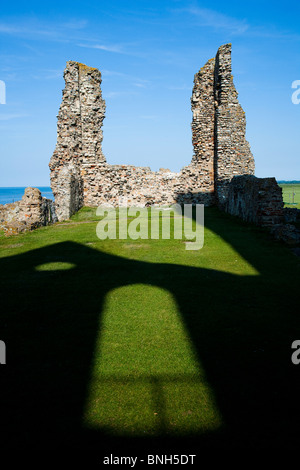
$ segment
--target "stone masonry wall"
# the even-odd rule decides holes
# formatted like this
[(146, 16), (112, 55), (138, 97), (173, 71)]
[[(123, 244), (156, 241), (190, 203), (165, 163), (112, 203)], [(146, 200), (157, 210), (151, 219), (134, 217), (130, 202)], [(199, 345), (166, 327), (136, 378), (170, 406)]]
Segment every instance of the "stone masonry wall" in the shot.
[(11, 204), (0, 205), (0, 229), (5, 231), (4, 232), (8, 235), (17, 233), (28, 230), (32, 230), (38, 227), (48, 225), (57, 221), (55, 213), (54, 202), (49, 199), (43, 198), (39, 189), (35, 188), (27, 187), (21, 200)]
[(147, 167), (137, 167), (130, 165), (109, 165), (106, 161), (101, 149), (102, 139), (102, 126), (105, 110), (105, 104), (101, 94), (101, 74), (97, 69), (88, 67), (76, 62), (68, 62), (64, 73), (65, 87), (58, 116), (57, 135), (57, 144), (50, 162), (51, 186), (55, 197), (56, 211), (59, 220), (67, 219), (83, 205), (94, 206), (107, 203), (117, 205), (120, 198), (127, 198), (128, 202), (138, 206), (170, 204), (178, 202), (201, 203), (212, 205), (217, 200), (221, 206), (227, 195), (227, 186), (234, 175), (254, 172), (254, 161), (245, 137), (245, 117), (237, 99), (237, 93), (232, 82), (231, 71), (231, 44), (220, 47), (216, 59), (210, 59), (195, 76), (191, 103), (193, 115), (192, 134), (194, 153), (190, 164), (177, 173), (164, 170), (153, 172)]
[(241, 175), (233, 178), (227, 188), (228, 192), (228, 196), (226, 204), (224, 208), (229, 213), (239, 217), (248, 222), (265, 227), (270, 227), (279, 224), (283, 224), (284, 220), (284, 215), (282, 194), (282, 190), (277, 183), (275, 178), (260, 178), (250, 175)]
[(210, 191), (214, 191), (214, 146), (215, 114), (214, 91), (214, 77), (215, 59), (210, 59), (200, 70), (194, 77), (194, 84), (191, 102), (193, 117), (191, 128), (192, 128), (192, 141), (195, 152), (191, 161), (201, 169), (201, 180), (205, 186), (209, 188)]
[(64, 73), (65, 85), (63, 92), (63, 99), (59, 111), (57, 129), (57, 144), (49, 165), (51, 172), (51, 186), (55, 199), (57, 215), (59, 220), (66, 219), (83, 205), (83, 181), (81, 177), (81, 164), (94, 165), (106, 162), (101, 146), (103, 137), (101, 128), (105, 113), (105, 102), (102, 98), (100, 86), (101, 82), (101, 74), (99, 70), (69, 60)]
[(216, 56), (214, 89), (215, 93), (215, 157), (214, 161), (215, 165), (215, 185), (217, 202), (220, 208), (224, 208), (228, 193), (228, 186), (232, 178), (237, 175), (249, 174), (253, 176), (255, 168), (254, 161), (249, 144), (245, 138), (246, 126), (245, 114), (238, 100), (238, 94), (234, 86), (231, 68), (231, 45), (227, 44), (220, 47)]
[(149, 167), (139, 167), (124, 165), (100, 165), (91, 167), (90, 165), (83, 165), (82, 170), (82, 174), (84, 181), (84, 204), (88, 206), (93, 206), (107, 203), (116, 206), (119, 202), (119, 198), (126, 198), (129, 204), (139, 206), (160, 205), (177, 203), (203, 203), (207, 205), (211, 205), (214, 199), (214, 195), (212, 191), (203, 191), (203, 186), (199, 177), (199, 170), (197, 166), (192, 164), (183, 168), (180, 173), (175, 173), (163, 170), (156, 172), (151, 171)]

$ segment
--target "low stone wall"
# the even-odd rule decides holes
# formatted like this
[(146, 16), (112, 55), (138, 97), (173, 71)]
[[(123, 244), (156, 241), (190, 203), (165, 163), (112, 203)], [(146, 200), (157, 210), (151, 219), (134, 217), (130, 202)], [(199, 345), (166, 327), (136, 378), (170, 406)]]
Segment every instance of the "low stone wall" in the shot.
[(239, 176), (235, 176), (231, 181), (228, 188), (228, 198), (225, 207), (225, 211), (231, 214), (239, 217), (248, 222), (264, 227), (271, 227), (284, 222), (284, 214), (283, 207), (282, 190), (277, 183), (275, 178), (260, 178), (250, 175), (243, 175)]
[(57, 220), (55, 213), (55, 209), (54, 202), (49, 199), (43, 198), (39, 189), (27, 187), (21, 200), (11, 204), (0, 205), (0, 229), (4, 231), (6, 235), (11, 235), (30, 230), (56, 222)]
[(295, 225), (288, 223), (284, 224), (274, 225), (271, 229), (271, 233), (274, 238), (279, 241), (282, 241), (288, 245), (292, 245), (291, 246), (300, 244), (300, 231)]
[(120, 199), (126, 198), (129, 204), (142, 207), (144, 206), (180, 203), (202, 203), (208, 206), (214, 204), (214, 196), (213, 187), (210, 192), (207, 187), (203, 187), (198, 166), (191, 164), (183, 168), (180, 173), (177, 173), (162, 169), (156, 172), (151, 171), (149, 167), (139, 167), (128, 165), (113, 165), (105, 164), (91, 165), (82, 165), (81, 174), (83, 180), (84, 206), (97, 206), (103, 204), (110, 204), (114, 206), (118, 205)]
[(300, 209), (294, 208), (286, 208), (288, 207), (284, 208), (284, 218), (286, 223), (291, 223), (300, 222)]

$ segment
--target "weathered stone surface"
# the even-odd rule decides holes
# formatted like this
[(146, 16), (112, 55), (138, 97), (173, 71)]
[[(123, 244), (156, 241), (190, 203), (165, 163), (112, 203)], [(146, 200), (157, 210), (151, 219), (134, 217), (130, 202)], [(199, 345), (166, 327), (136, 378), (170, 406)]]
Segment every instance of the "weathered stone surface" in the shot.
[(102, 152), (102, 125), (105, 114), (105, 104), (101, 92), (101, 74), (98, 70), (76, 62), (68, 62), (64, 73), (65, 87), (58, 116), (57, 133), (57, 143), (49, 165), (52, 191), (55, 197), (56, 215), (53, 202), (42, 197), (39, 189), (27, 188), (21, 202), (0, 207), (0, 226), (10, 233), (27, 230), (59, 220), (67, 219), (83, 205), (94, 206), (105, 204), (117, 206), (122, 200), (130, 205), (143, 206), (179, 203), (202, 203), (207, 206), (217, 203), (219, 208), (263, 227), (274, 227), (276, 237), (283, 240), (298, 240), (298, 229), (292, 226), (284, 225), (284, 221), (299, 221), (299, 212), (291, 212), (283, 208), (282, 191), (274, 178), (255, 178), (254, 173), (254, 160), (245, 136), (246, 125), (245, 114), (239, 103), (231, 72), (231, 45), (227, 44), (220, 47), (215, 58), (208, 61), (195, 76), (191, 104), (193, 114), (192, 137), (194, 152), (191, 162), (178, 173), (162, 168), (157, 172), (151, 171), (149, 167), (138, 167), (131, 165), (109, 165)]
[(57, 221), (55, 213), (55, 209), (53, 201), (42, 197), (39, 189), (27, 187), (21, 201), (18, 201), (12, 204), (0, 205), (0, 229), (4, 230), (7, 236), (8, 235), (14, 234), (28, 230), (32, 230), (38, 227), (50, 224)]
[(16, 202), (10, 204), (0, 205), (0, 227), (5, 224), (18, 220), (19, 216), (19, 203), (20, 201)]
[(300, 209), (294, 208), (284, 208), (284, 218), (286, 223), (295, 222), (300, 222)]
[(231, 69), (231, 45), (225, 45), (219, 49), (216, 59), (210, 59), (204, 67), (195, 75), (193, 92), (191, 102), (193, 115), (192, 134), (194, 153), (190, 164), (177, 173), (162, 169), (154, 173), (150, 168), (127, 165), (108, 165), (101, 150), (102, 138), (101, 126), (104, 118), (105, 106), (100, 90), (101, 76), (99, 71), (75, 62), (68, 62), (64, 73), (65, 87), (58, 117), (58, 128), (57, 144), (50, 162), (51, 178), (51, 185), (55, 198), (56, 210), (59, 221), (68, 218), (83, 205), (94, 206), (107, 203), (117, 206), (120, 198), (126, 198), (129, 203), (139, 206), (170, 204), (178, 202), (201, 203), (211, 205), (215, 203), (215, 194), (221, 207), (227, 194), (227, 187), (232, 177), (237, 174), (254, 173), (254, 161), (245, 137), (245, 117), (237, 99), (237, 93), (232, 82)]
[(217, 54), (215, 62), (215, 79), (214, 83), (215, 103), (216, 110), (215, 115), (215, 186), (217, 202), (220, 208), (224, 208), (228, 194), (228, 187), (232, 178), (237, 175), (241, 175), (245, 174), (254, 175), (255, 166), (253, 156), (250, 150), (250, 146), (245, 137), (246, 127), (245, 113), (239, 103), (238, 98), (238, 94), (234, 86), (231, 65), (231, 44), (227, 44), (220, 47)]
[(214, 91), (214, 77), (215, 59), (210, 59), (200, 70), (194, 77), (194, 86), (191, 100), (191, 104), (193, 115), (192, 126), (192, 141), (194, 149), (194, 154), (191, 163), (198, 167), (200, 183), (206, 191), (210, 192), (214, 191), (214, 174), (215, 130), (215, 114)]
[(102, 125), (105, 114), (105, 102), (102, 98), (100, 86), (101, 82), (101, 74), (99, 70), (69, 60), (64, 73), (65, 85), (63, 97), (58, 116), (57, 133), (57, 144), (50, 162), (51, 178), (51, 186), (55, 199), (57, 216), (59, 220), (66, 219), (84, 204), (84, 184), (81, 172), (83, 164), (94, 165), (102, 164), (106, 162), (105, 158), (102, 152)]
[(287, 244), (292, 246), (300, 244), (300, 230), (295, 227), (294, 225), (290, 224), (282, 224), (272, 227), (271, 232), (275, 239), (282, 241)]
[(252, 175), (240, 175), (233, 178), (227, 188), (227, 199), (224, 208), (230, 214), (235, 215), (248, 222), (265, 227), (269, 227), (275, 224), (282, 224), (284, 221), (282, 190), (277, 183), (275, 178), (258, 178)]
[(277, 240), (282, 241), (287, 244), (293, 246), (300, 244), (300, 230), (289, 222), (297, 222), (299, 217), (300, 211), (296, 209), (288, 209), (283, 207), (282, 189), (277, 183), (275, 178), (257, 178), (252, 175), (241, 175), (233, 178), (227, 188), (227, 197), (226, 204), (222, 207), (231, 214), (239, 217), (246, 221), (257, 225), (269, 229), (272, 236)]
[(178, 202), (186, 202), (195, 203), (202, 202), (209, 205), (213, 202), (213, 193), (205, 192), (199, 180), (199, 172), (197, 166), (192, 164), (182, 169), (180, 173), (168, 172), (163, 171), (153, 172), (148, 167), (141, 167), (117, 165), (106, 165), (108, 164), (90, 168), (89, 164), (82, 166), (85, 179), (84, 186), (84, 205), (92, 206), (109, 203), (116, 206), (119, 202), (119, 198), (126, 198), (129, 204), (133, 204), (140, 206), (170, 204)]

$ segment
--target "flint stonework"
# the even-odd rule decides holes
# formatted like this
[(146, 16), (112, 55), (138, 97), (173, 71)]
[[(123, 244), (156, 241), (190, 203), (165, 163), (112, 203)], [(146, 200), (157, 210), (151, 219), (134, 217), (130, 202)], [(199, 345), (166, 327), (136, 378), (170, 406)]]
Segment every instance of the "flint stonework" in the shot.
[(32, 230), (41, 226), (45, 226), (53, 223), (57, 221), (54, 204), (52, 200), (42, 197), (40, 190), (37, 188), (27, 187), (21, 200), (10, 204), (0, 205), (0, 229), (4, 230), (6, 235), (13, 235), (25, 231)]
[[(191, 101), (192, 115), (192, 140), (194, 151), (191, 162), (178, 173), (163, 169), (153, 173), (149, 167), (138, 167), (131, 165), (109, 165), (102, 151), (102, 126), (105, 115), (105, 105), (101, 91), (101, 74), (98, 70), (73, 61), (68, 62), (64, 73), (65, 87), (58, 117), (56, 147), (50, 162), (51, 187), (55, 197), (56, 213), (59, 220), (67, 219), (82, 206), (117, 205), (122, 201), (134, 206), (168, 205), (176, 203), (202, 203), (207, 206), (217, 204), (220, 209), (229, 211), (250, 220), (254, 219), (255, 204), (261, 204), (265, 207), (275, 207), (280, 193), (275, 189), (276, 182), (262, 183), (252, 179), (235, 182), (231, 188), (231, 182), (234, 177), (243, 175), (254, 176), (254, 159), (245, 136), (246, 130), (245, 114), (238, 100), (238, 94), (233, 83), (231, 64), (231, 45), (227, 44), (220, 47), (215, 58), (209, 60), (195, 76)], [(262, 198), (256, 194), (265, 183), (271, 190)], [(243, 211), (234, 205), (236, 200), (243, 201)], [(248, 195), (252, 199), (248, 209), (246, 203)], [(240, 199), (235, 195), (238, 187), (241, 192)], [(265, 223), (267, 218), (262, 216), (261, 220)], [(274, 221), (278, 215), (275, 210)]]

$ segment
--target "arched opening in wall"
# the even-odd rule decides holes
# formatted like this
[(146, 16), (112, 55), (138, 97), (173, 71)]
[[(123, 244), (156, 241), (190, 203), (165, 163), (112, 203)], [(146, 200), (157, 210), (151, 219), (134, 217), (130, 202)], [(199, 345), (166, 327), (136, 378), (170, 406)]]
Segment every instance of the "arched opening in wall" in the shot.
[(126, 84), (120, 79), (114, 80), (104, 72), (102, 78), (102, 96), (106, 103), (106, 114), (103, 124), (103, 136), (102, 149), (108, 163), (113, 164), (131, 165), (149, 167), (154, 171), (164, 168), (176, 172), (191, 162), (193, 152), (191, 128), (192, 117), (190, 103), (190, 98), (192, 87), (192, 81), (190, 88), (174, 89), (166, 85), (157, 89), (156, 97), (153, 101), (153, 85)]

